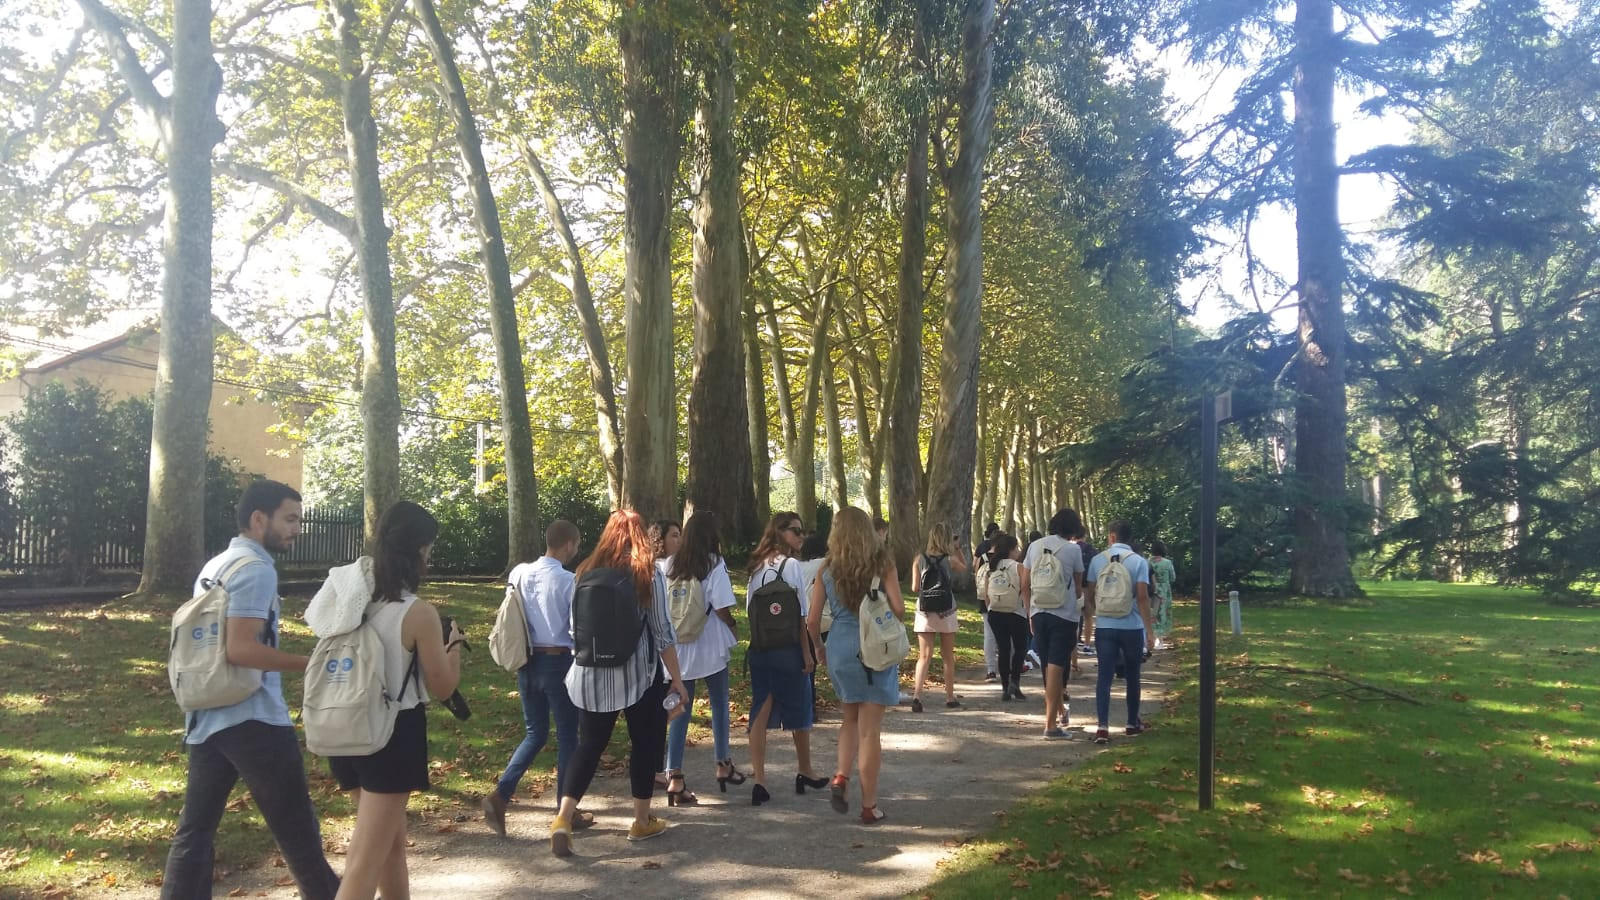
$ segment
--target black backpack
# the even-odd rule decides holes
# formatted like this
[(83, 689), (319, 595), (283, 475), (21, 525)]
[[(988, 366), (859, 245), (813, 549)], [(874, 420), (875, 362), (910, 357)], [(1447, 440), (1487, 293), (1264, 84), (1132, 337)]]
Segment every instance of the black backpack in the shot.
[(753, 652), (780, 649), (799, 646), (799, 632), (801, 625), (800, 602), (796, 589), (781, 577), (781, 568), (784, 561), (780, 559), (778, 565), (769, 566), (773, 577), (750, 594), (748, 607), (751, 633), (748, 651)]
[(955, 599), (949, 571), (946, 562), (947, 557), (943, 555), (937, 556), (924, 555), (918, 603), (919, 610), (926, 614), (942, 614), (954, 609)]
[(639, 638), (645, 627), (644, 614), (640, 608), (632, 574), (624, 570), (613, 568), (597, 568), (586, 573), (577, 580), (572, 607), (572, 619), (576, 664), (589, 667), (610, 668), (622, 666), (630, 660), (636, 649)]

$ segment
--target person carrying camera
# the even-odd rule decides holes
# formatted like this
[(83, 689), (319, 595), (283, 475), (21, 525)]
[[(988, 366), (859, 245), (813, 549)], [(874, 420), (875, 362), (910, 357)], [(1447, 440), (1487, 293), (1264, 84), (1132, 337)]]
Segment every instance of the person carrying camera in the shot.
[(417, 592), (440, 528), (438, 522), (424, 507), (402, 500), (388, 509), (380, 519), (373, 558), (374, 602), (377, 608), (366, 621), (378, 630), (384, 649), (385, 684), (415, 679), (402, 696), (412, 704), (398, 713), (391, 738), (383, 748), (368, 756), (330, 757), (330, 768), (342, 789), (352, 791), (357, 810), (338, 899), (408, 896), (406, 807), (411, 793), (430, 788), (425, 706), (430, 696), (449, 697), (460, 684), (461, 659), (457, 649), (466, 641), (453, 621), (442, 619), (433, 604), (418, 599)]

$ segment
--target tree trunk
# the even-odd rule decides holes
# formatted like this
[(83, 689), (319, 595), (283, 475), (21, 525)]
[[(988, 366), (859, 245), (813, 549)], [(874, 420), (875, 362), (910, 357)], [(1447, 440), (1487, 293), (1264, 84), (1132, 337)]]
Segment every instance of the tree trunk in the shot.
[(1294, 168), (1299, 300), (1299, 352), (1296, 359), (1296, 474), (1305, 496), (1294, 511), (1295, 539), (1290, 588), (1299, 595), (1343, 598), (1358, 593), (1352, 574), (1346, 538), (1346, 331), (1341, 295), (1344, 268), (1337, 198), (1338, 182), (1333, 105), (1338, 41), (1334, 31), (1333, 0), (1297, 0), (1295, 26), (1297, 63), (1294, 80), (1295, 120)]
[(876, 458), (875, 437), (872, 420), (869, 413), (866, 388), (864, 384), (859, 350), (856, 338), (845, 317), (841, 317), (846, 348), (849, 355), (848, 379), (851, 390), (856, 427), (857, 463), (860, 468), (863, 491), (870, 515), (877, 518), (882, 516), (880, 485), (874, 462)]
[(921, 544), (919, 439), (921, 406), (921, 347), (924, 299), (923, 272), (925, 262), (929, 205), (928, 183), (929, 113), (924, 101), (918, 101), (910, 122), (898, 266), (897, 306), (891, 363), (892, 402), (887, 434), (889, 513), (892, 552), (899, 572), (907, 572)]
[[(748, 413), (748, 432), (757, 517), (763, 524), (771, 518), (771, 467), (769, 426), (757, 317), (753, 302), (747, 302), (742, 323), (746, 362), (746, 390)], [(749, 288), (748, 275), (745, 288)]]
[(677, 517), (676, 487), (677, 477), (676, 415), (673, 358), (673, 324), (670, 215), (681, 137), (679, 55), (668, 11), (658, 2), (630, 7), (623, 12), (619, 40), (623, 64), (623, 150), (625, 171), (624, 280), (627, 388), (624, 441), (624, 503), (649, 519)]
[(1037, 530), (1044, 531), (1050, 515), (1048, 508), (1050, 501), (1047, 491), (1047, 473), (1042, 461), (1039, 445), (1039, 420), (1033, 417), (1030, 421), (1029, 444), (1029, 460), (1034, 486), (1034, 504), (1035, 525)]
[(978, 400), (978, 442), (976, 458), (976, 473), (975, 496), (972, 515), (974, 532), (981, 532), (981, 523), (985, 520), (984, 507), (987, 500), (989, 487), (987, 478), (988, 464), (990, 457), (989, 414), (990, 402), (987, 394), (980, 393)]
[(1017, 518), (1019, 507), (1021, 484), (1021, 472), (1020, 449), (1021, 430), (1019, 426), (1010, 427), (1009, 445), (1006, 454), (1006, 489), (1005, 512), (1002, 519), (1003, 527), (1007, 532), (1020, 538), (1024, 536), (1021, 522)]
[(572, 296), (580, 321), (583, 338), (589, 361), (589, 371), (602, 459), (606, 470), (608, 493), (612, 508), (621, 508), (623, 504), (624, 463), (621, 430), (614, 385), (614, 378), (604, 333), (596, 310), (581, 253), (563, 206), (541, 161), (527, 141), (519, 136), (515, 141), (539, 189), (557, 235), (567, 254)]
[(166, 166), (161, 322), (154, 398), (145, 541), (139, 592), (186, 595), (204, 561), (204, 473), (207, 454), (208, 418), (213, 376), (213, 339), (211, 307), (213, 222), (212, 151), (223, 135), (215, 110), (221, 87), (221, 72), (214, 60), (210, 31), (213, 13), (209, 0), (175, 0), (170, 58), (174, 89), (164, 102), (130, 48), (119, 20), (97, 3), (83, 5), (87, 16), (114, 49), (128, 55), (117, 61), (134, 95), (160, 126)]
[(364, 67), (357, 8), (353, 0), (336, 0), (332, 5), (332, 24), (337, 33), (342, 105), (355, 210), (356, 244), (364, 307), (362, 342), (362, 414), (364, 453), (363, 507), (366, 543), (370, 553), (381, 514), (399, 498), (399, 428), (401, 413), (395, 352), (395, 309), (388, 243), (391, 232), (384, 219), (384, 196), (381, 184), (377, 129), (371, 107), (371, 72)]
[(796, 511), (808, 527), (815, 527), (817, 507), (815, 454), (817, 420), (819, 412), (824, 359), (829, 350), (827, 329), (837, 289), (830, 286), (824, 292), (813, 324), (804, 392), (802, 414), (798, 417), (796, 438), (789, 454), (790, 464), (796, 480)]
[(516, 305), (499, 213), (483, 154), (480, 134), (457, 67), (453, 47), (440, 22), (432, 0), (412, 0), (434, 56), (453, 121), (464, 174), (472, 196), (474, 218), (490, 303), (491, 335), (495, 346), (503, 434), (508, 507), (508, 555), (506, 568), (537, 559), (544, 550), (539, 522), (533, 445)]
[(688, 407), (687, 513), (702, 508), (714, 510), (723, 524), (723, 539), (751, 543), (759, 537), (748, 430), (749, 413), (746, 397), (742, 288), (742, 227), (740, 223), (739, 164), (733, 133), (735, 110), (734, 59), (729, 13), (721, 0), (708, 0), (711, 16), (721, 28), (708, 52), (696, 117), (697, 168), (700, 184), (694, 212), (693, 259), (693, 288), (695, 319), (693, 375)]
[(930, 460), (928, 519), (945, 523), (960, 534), (969, 531), (976, 456), (976, 397), (979, 361), (980, 300), (982, 291), (981, 202), (983, 171), (993, 124), (992, 91), (994, 0), (967, 0), (963, 16), (961, 49), (963, 82), (959, 97), (958, 126), (959, 153), (947, 176), (947, 291), (940, 370), (940, 405), (935, 427), (937, 454)]
[(826, 447), (832, 506), (839, 511), (849, 504), (848, 486), (840, 411), (833, 360), (830, 353), (823, 356), (822, 386)]

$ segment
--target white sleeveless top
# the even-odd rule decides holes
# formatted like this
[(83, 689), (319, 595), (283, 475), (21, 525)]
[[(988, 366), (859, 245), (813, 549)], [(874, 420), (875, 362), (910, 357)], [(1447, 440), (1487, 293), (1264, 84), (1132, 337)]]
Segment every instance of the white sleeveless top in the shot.
[[(383, 643), (385, 662), (385, 683), (396, 697), (400, 696), (401, 684), (411, 665), (413, 653), (404, 649), (401, 632), (403, 619), (406, 613), (418, 599), (414, 593), (404, 592), (400, 602), (385, 602), (374, 604), (368, 619), (369, 624), (376, 629)], [(420, 662), (415, 681), (405, 684), (401, 709), (408, 709), (428, 702), (429, 697), (422, 680)]]

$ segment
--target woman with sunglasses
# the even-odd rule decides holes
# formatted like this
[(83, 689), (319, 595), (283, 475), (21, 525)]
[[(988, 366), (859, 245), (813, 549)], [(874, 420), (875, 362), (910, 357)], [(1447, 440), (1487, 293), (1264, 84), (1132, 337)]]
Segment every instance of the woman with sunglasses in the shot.
[[(751, 713), (749, 719), (749, 743), (753, 772), (752, 805), (760, 805), (772, 798), (766, 784), (765, 757), (768, 727), (775, 726), (790, 732), (794, 742), (799, 772), (795, 779), (795, 792), (803, 794), (806, 788), (820, 789), (827, 786), (827, 779), (817, 777), (811, 761), (810, 733), (813, 723), (813, 700), (810, 673), (814, 670), (815, 658), (809, 639), (803, 632), (797, 633), (795, 646), (749, 651), (746, 658), (751, 680)], [(747, 603), (760, 588), (778, 579), (788, 584), (798, 595), (802, 624), (807, 610), (806, 584), (798, 556), (806, 533), (798, 515), (789, 511), (773, 515), (750, 560), (750, 579), (746, 593)]]

